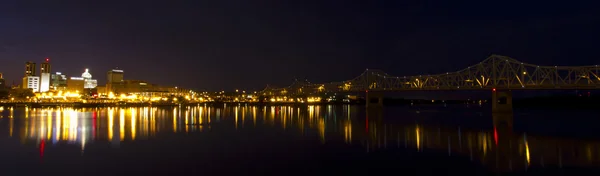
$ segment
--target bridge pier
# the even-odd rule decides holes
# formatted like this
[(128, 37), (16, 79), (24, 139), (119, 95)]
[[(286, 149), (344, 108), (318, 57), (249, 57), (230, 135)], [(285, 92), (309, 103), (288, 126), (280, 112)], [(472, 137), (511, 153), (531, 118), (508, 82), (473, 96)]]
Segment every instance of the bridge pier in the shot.
[(497, 128), (502, 128), (509, 129), (506, 131), (512, 131), (513, 127), (513, 125), (514, 117), (512, 113), (492, 113), (493, 122), (493, 126)]
[(512, 96), (512, 92), (508, 90), (506, 91), (499, 91), (494, 89), (492, 92), (492, 113), (513, 113)]
[(384, 94), (383, 92), (369, 91), (367, 91), (366, 94), (366, 106), (369, 107), (381, 107), (383, 106), (383, 102)]

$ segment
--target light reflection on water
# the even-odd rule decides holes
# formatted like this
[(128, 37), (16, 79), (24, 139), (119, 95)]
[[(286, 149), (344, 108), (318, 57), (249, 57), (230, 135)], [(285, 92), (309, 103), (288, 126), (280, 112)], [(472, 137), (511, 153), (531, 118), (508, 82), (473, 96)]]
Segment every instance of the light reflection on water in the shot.
[(118, 147), (122, 141), (148, 140), (160, 133), (183, 133), (202, 132), (216, 128), (226, 128), (230, 127), (234, 129), (274, 127), (297, 134), (312, 135), (323, 143), (330, 141), (343, 141), (349, 144), (362, 144), (367, 152), (386, 148), (411, 148), (418, 152), (435, 151), (446, 151), (450, 156), (454, 155), (470, 157), (474, 162), (481, 162), (491, 168), (503, 170), (515, 170), (526, 169), (532, 165), (538, 166), (553, 165), (590, 166), (597, 167), (600, 160), (600, 143), (593, 141), (583, 141), (531, 136), (513, 133), (511, 128), (513, 115), (494, 116), (494, 128), (489, 130), (469, 130), (458, 127), (442, 127), (420, 124), (397, 124), (384, 122), (382, 112), (371, 110), (365, 112), (365, 108), (360, 106), (329, 106), (300, 107), (282, 106), (238, 106), (222, 107), (200, 106), (165, 108), (148, 107), (136, 108), (96, 108), (88, 109), (54, 108), (32, 109), (2, 108), (2, 123), (8, 123), (8, 136), (19, 138), (22, 144), (50, 145), (64, 142), (79, 146), (82, 151), (91, 143), (98, 141), (107, 141)]

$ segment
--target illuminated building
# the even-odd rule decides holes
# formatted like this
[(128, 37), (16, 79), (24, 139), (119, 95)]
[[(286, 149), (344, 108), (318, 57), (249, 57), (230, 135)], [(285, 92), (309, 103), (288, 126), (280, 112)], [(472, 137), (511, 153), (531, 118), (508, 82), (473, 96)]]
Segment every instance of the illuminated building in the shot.
[(50, 90), (50, 73), (41, 73), (40, 80), (40, 92), (46, 92)]
[(67, 80), (67, 90), (73, 92), (83, 92), (85, 83), (84, 78), (78, 77), (71, 77), (71, 78)]
[(145, 81), (139, 80), (124, 80), (123, 82), (118, 84), (113, 84), (116, 85), (120, 85), (118, 86), (114, 86), (111, 91), (114, 93), (135, 94), (143, 96), (163, 95), (161, 94), (169, 92), (166, 89), (154, 84), (149, 83)]
[(66, 90), (67, 88), (67, 76), (63, 74), (60, 72), (56, 72), (55, 74), (51, 74), (51, 83), (50, 87), (55, 90)]
[(39, 87), (40, 89), (39, 83), (39, 79), (41, 79), (37, 76), (25, 76), (23, 79), (23, 83), (22, 88), (27, 89), (32, 89), (34, 93), (35, 92), (39, 92)]
[(108, 95), (109, 92), (106, 91), (106, 86), (98, 86), (97, 85), (96, 90), (99, 95)]
[(106, 91), (111, 92), (120, 92), (124, 87), (124, 71), (120, 69), (116, 68), (107, 72), (107, 78)]
[(46, 58), (44, 63), (41, 63), (41, 69), (40, 67), (41, 73), (50, 73), (51, 71), (51, 66), (49, 62), (49, 58)]
[(31, 89), (35, 92), (39, 92), (39, 77), (36, 76), (35, 72), (36, 64), (33, 62), (26, 62), (25, 67), (25, 75), (22, 80), (22, 88), (27, 89)]
[(107, 83), (119, 83), (124, 81), (124, 71), (117, 68), (115, 69), (111, 69), (113, 70), (108, 71), (107, 76)]
[(32, 62), (26, 62), (25, 69), (25, 76), (35, 76), (36, 74), (36, 63)]
[(152, 88), (152, 85), (146, 82), (147, 81), (135, 80), (125, 80), (124, 83), (124, 89), (121, 91), (128, 93), (132, 93), (145, 92)]
[(40, 71), (40, 89), (39, 87), (40, 92), (46, 92), (50, 90), (50, 78), (51, 66), (49, 62), (49, 58), (46, 58), (45, 62), (41, 64)]
[(97, 80), (93, 79), (92, 80), (92, 76), (89, 72), (89, 69), (86, 68), (84, 74), (83, 72), (82, 77), (84, 80), (84, 88), (87, 89), (91, 89), (96, 87), (97, 85)]

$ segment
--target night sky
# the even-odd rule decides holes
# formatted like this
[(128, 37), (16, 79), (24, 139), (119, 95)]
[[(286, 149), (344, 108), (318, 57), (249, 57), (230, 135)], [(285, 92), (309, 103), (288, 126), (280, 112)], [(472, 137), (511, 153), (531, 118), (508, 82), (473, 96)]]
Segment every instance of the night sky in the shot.
[(461, 69), (478, 62), (493, 54), (506, 55), (525, 62), (543, 65), (589, 65), (600, 64), (598, 55), (600, 36), (600, 4), (596, 2), (577, 3), (573, 1), (548, 1), (508, 3), (504, 1), (410, 1), (342, 0), (337, 1), (317, 0), (247, 0), (141, 1), (137, 0), (105, 1), (44, 1), (2, 0), (0, 4), (0, 70), (8, 81), (19, 83), (24, 73), (24, 61), (42, 62), (45, 57), (51, 57), (53, 72), (59, 71), (72, 76), (80, 76), (86, 67), (101, 85), (105, 83), (107, 70), (117, 66), (125, 70), (125, 79), (145, 80), (154, 83), (203, 90), (260, 90), (267, 84), (286, 86), (296, 78), (308, 80), (315, 83), (347, 80), (359, 75), (367, 68), (377, 68), (398, 76), (441, 73)]

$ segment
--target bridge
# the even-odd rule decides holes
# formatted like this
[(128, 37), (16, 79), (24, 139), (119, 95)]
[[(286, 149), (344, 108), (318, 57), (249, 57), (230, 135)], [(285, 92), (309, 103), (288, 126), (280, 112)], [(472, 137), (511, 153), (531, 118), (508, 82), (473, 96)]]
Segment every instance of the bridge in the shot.
[(458, 71), (431, 75), (401, 76), (392, 76), (380, 70), (368, 69), (358, 76), (352, 79), (344, 81), (317, 84), (306, 81), (295, 81), (290, 86), (279, 88), (268, 86), (259, 93), (263, 95), (276, 96), (291, 95), (314, 94), (330, 92), (367, 92), (367, 105), (382, 105), (383, 92), (396, 91), (413, 91), (464, 90), (492, 90), (493, 109), (500, 111), (511, 111), (511, 106), (502, 107), (511, 104), (512, 100), (511, 90), (535, 90), (578, 89), (600, 89), (599, 65), (583, 66), (541, 66), (522, 62), (506, 56), (492, 55), (481, 62)]

